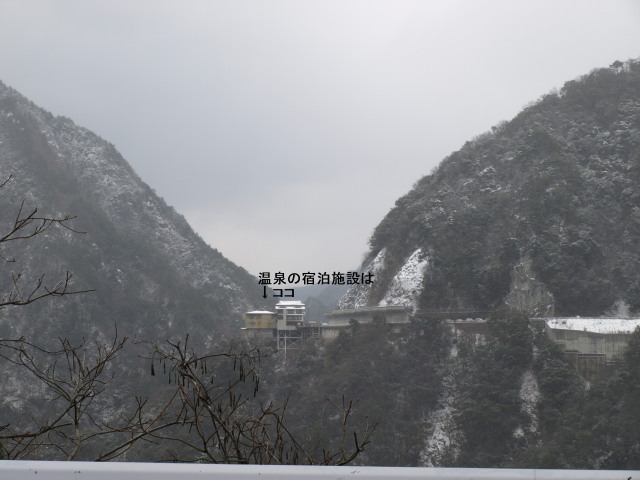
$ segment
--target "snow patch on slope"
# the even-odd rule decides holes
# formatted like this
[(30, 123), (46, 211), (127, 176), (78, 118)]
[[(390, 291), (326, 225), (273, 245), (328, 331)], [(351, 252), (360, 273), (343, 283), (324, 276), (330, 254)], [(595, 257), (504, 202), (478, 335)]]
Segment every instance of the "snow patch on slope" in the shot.
[[(345, 295), (340, 300), (338, 304), (338, 309), (350, 309), (363, 307), (367, 305), (373, 284), (358, 284), (349, 289)], [(369, 272), (373, 273), (373, 278), (374, 282), (378, 278), (379, 273), (383, 271), (385, 264), (385, 258), (386, 250), (384, 247), (367, 266), (363, 270), (363, 272)]]
[(454, 409), (447, 405), (432, 413), (429, 417), (428, 423), (431, 427), (431, 432), (427, 439), (425, 448), (420, 455), (420, 462), (421, 466), (430, 467), (436, 467), (440, 465), (443, 457), (447, 455), (452, 445), (452, 440), (448, 432), (455, 426), (454, 415)]
[(450, 373), (443, 378), (444, 391), (439, 401), (440, 407), (429, 415), (427, 422), (427, 428), (430, 433), (426, 439), (424, 448), (420, 453), (420, 466), (429, 467), (437, 467), (441, 465), (443, 460), (448, 457), (456, 458), (460, 451), (461, 437), (461, 433), (457, 427), (455, 417), (457, 412), (454, 406), (454, 402), (456, 397), (456, 392), (454, 375)]
[(417, 307), (417, 299), (422, 287), (425, 270), (428, 264), (428, 259), (422, 257), (422, 249), (418, 248), (408, 259), (392, 280), (388, 289), (383, 299), (379, 302), (379, 306), (401, 305), (411, 307), (415, 310)]
[(522, 402), (522, 410), (530, 420), (529, 425), (524, 427), (518, 426), (514, 434), (515, 437), (519, 437), (524, 436), (526, 432), (534, 433), (538, 431), (539, 422), (536, 414), (537, 404), (540, 397), (540, 393), (537, 381), (532, 371), (528, 369), (523, 375), (519, 395)]

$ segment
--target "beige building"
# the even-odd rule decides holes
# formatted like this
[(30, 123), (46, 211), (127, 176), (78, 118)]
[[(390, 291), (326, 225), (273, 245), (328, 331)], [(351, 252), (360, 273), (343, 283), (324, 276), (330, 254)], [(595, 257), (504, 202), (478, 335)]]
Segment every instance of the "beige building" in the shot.
[(244, 323), (244, 328), (241, 329), (242, 333), (249, 337), (253, 338), (264, 337), (269, 338), (273, 337), (276, 326), (276, 313), (264, 310), (254, 310), (256, 311), (247, 312), (243, 315)]
[(566, 358), (576, 366), (581, 374), (588, 380), (592, 380), (607, 374), (611, 371), (611, 367), (622, 360), (624, 352), (632, 334), (640, 325), (640, 319), (612, 318), (585, 318), (551, 318), (539, 319), (545, 321), (545, 329), (550, 338), (564, 350)]
[(271, 329), (276, 328), (276, 314), (273, 312), (262, 310), (258, 310), (254, 311), (248, 312), (243, 315), (245, 328), (249, 329), (252, 328), (269, 328)]
[(277, 345), (279, 350), (283, 351), (286, 356), (287, 349), (298, 348), (307, 337), (319, 337), (318, 327), (305, 324), (305, 304), (299, 301), (281, 301), (276, 305), (275, 312), (260, 310), (251, 311), (244, 314), (244, 327), (241, 332), (251, 338), (264, 337), (277, 339)]

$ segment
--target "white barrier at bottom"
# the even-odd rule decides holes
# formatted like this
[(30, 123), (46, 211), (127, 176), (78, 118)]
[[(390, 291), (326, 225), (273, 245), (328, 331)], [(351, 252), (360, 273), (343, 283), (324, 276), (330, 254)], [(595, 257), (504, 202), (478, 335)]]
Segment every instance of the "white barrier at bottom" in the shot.
[(69, 479), (98, 480), (114, 479), (123, 480), (167, 480), (171, 479), (252, 480), (309, 479), (318, 480), (348, 480), (413, 479), (475, 480), (561, 480), (640, 480), (640, 471), (622, 470), (560, 470), (524, 469), (435, 468), (401, 467), (316, 466), (240, 465), (186, 464), (162, 464), (121, 462), (99, 463), (92, 462), (20, 461), (5, 460), (0, 462), (0, 480), (65, 480)]

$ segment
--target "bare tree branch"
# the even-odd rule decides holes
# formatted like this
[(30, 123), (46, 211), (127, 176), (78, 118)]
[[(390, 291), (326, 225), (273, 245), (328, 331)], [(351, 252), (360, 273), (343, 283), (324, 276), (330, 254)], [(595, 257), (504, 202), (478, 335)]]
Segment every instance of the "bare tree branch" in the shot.
[(22, 306), (27, 305), (46, 297), (57, 297), (92, 292), (96, 290), (90, 289), (75, 290), (71, 288), (71, 282), (73, 275), (67, 271), (64, 278), (53, 285), (47, 286), (44, 280), (45, 274), (41, 275), (37, 280), (35, 285), (31, 285), (25, 292), (20, 283), (22, 278), (22, 274), (12, 274), (12, 289), (8, 292), (6, 292), (0, 296), (0, 308), (7, 306)]
[[(63, 278), (51, 284), (45, 284), (45, 274), (40, 275), (33, 285), (23, 286), (23, 273), (11, 273), (11, 288), (4, 292), (0, 292), (0, 308), (7, 306), (23, 306), (47, 297), (57, 297), (95, 291), (91, 289), (73, 289), (71, 285), (72, 275), (67, 271)], [(70, 222), (77, 217), (68, 215), (59, 217), (55, 216), (43, 216), (38, 214), (38, 209), (34, 209), (26, 214), (25, 209), (25, 203), (23, 200), (13, 220), (6, 232), (0, 234), (0, 246), (6, 243), (19, 240), (27, 240), (41, 234), (55, 224), (75, 233), (82, 234), (86, 233), (77, 230), (70, 226)], [(0, 252), (0, 260), (7, 262), (15, 262), (15, 258), (7, 256)], [(0, 184), (1, 190), (13, 177), (9, 176), (5, 181)]]
[[(260, 382), (259, 364), (263, 354), (257, 349), (196, 354), (189, 346), (189, 340), (145, 344), (150, 352), (144, 358), (151, 362), (151, 374), (155, 376), (155, 367), (162, 365), (162, 377), (169, 382), (152, 406), (147, 398), (135, 397), (132, 405), (111, 419), (103, 419), (95, 400), (106, 392), (117, 370), (110, 368), (127, 343), (127, 338), (119, 338), (117, 329), (111, 343), (84, 341), (76, 346), (66, 338), (58, 338), (57, 348), (44, 348), (23, 338), (0, 340), (0, 357), (34, 380), (37, 389), (46, 391), (47, 407), (33, 413), (30, 419), (20, 423), (0, 425), (0, 457), (12, 459), (39, 458), (72, 460), (81, 457), (104, 461), (118, 459), (140, 443), (149, 442), (163, 448), (172, 446), (171, 460), (223, 463), (286, 464), (346, 464), (354, 460), (369, 442), (374, 427), (367, 425), (360, 435), (349, 427), (352, 410), (357, 402), (343, 402), (339, 410), (342, 416), (341, 433), (334, 448), (311, 450), (296, 438), (286, 421), (287, 402), (279, 406), (272, 402), (260, 403), (257, 396)], [(22, 273), (12, 273), (9, 291), (0, 292), (0, 307), (27, 305), (47, 297), (58, 297), (94, 291), (90, 289), (75, 290), (71, 285), (72, 275), (68, 272), (58, 282), (46, 283), (44, 273), (32, 284), (26, 285)], [(6, 231), (0, 233), (0, 248), (9, 242), (32, 239), (56, 225), (75, 233), (82, 233), (70, 226), (73, 216), (48, 216), (39, 214), (37, 209), (27, 210), (23, 201)], [(0, 253), (0, 261), (15, 262), (13, 258)], [(0, 184), (0, 190), (11, 180), (11, 176)]]
[[(337, 441), (337, 450), (324, 450), (321, 455), (313, 451), (309, 452), (286, 425), (286, 401), (281, 408), (272, 403), (260, 404), (251, 401), (257, 395), (260, 375), (257, 367), (261, 357), (259, 349), (255, 348), (245, 352), (229, 352), (199, 355), (188, 349), (188, 336), (184, 342), (167, 342), (167, 347), (151, 343), (151, 352), (145, 357), (151, 361), (152, 375), (156, 371), (155, 364), (162, 365), (164, 374), (174, 381), (175, 388), (173, 420), (182, 426), (179, 431), (152, 433), (153, 438), (173, 441), (188, 449), (184, 454), (176, 453), (171, 461), (203, 461), (215, 463), (294, 464), (327, 464), (344, 465), (354, 460), (369, 443), (374, 427), (366, 425), (360, 441), (357, 433), (349, 428), (351, 413), (357, 402), (343, 402), (342, 413), (341, 437)], [(218, 375), (232, 365), (233, 373), (221, 380)], [(353, 435), (354, 445), (349, 448), (346, 439)]]
[[(40, 347), (22, 338), (0, 340), (0, 356), (29, 373), (51, 392), (50, 401), (62, 405), (56, 414), (51, 418), (38, 419), (32, 416), (32, 426), (22, 431), (5, 424), (0, 429), (0, 440), (9, 458), (20, 458), (31, 457), (38, 451), (46, 447), (54, 447), (62, 452), (68, 460), (75, 459), (81, 446), (89, 439), (104, 431), (103, 427), (94, 420), (93, 413), (90, 408), (96, 397), (101, 394), (114, 377), (114, 373), (106, 374), (106, 368), (117, 356), (127, 342), (127, 338), (119, 339), (116, 332), (113, 342), (109, 344), (84, 342), (80, 345), (74, 346), (65, 338), (58, 339), (61, 348), (53, 350)], [(91, 423), (96, 429), (86, 431), (80, 426), (85, 423)]]

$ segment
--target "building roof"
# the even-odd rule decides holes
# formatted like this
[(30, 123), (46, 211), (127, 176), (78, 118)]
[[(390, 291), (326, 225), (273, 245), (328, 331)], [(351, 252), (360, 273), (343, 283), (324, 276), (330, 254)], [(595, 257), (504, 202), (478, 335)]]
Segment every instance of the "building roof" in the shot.
[(549, 327), (553, 329), (581, 331), (609, 334), (622, 333), (632, 333), (638, 327), (640, 327), (640, 319), (636, 318), (593, 318), (570, 317), (566, 318), (546, 318), (544, 319)]
[(248, 314), (275, 314), (275, 312), (272, 312), (264, 310), (254, 310), (256, 311), (245, 312)]
[(300, 306), (304, 307), (304, 303), (300, 301), (279, 301), (276, 307), (281, 306)]

